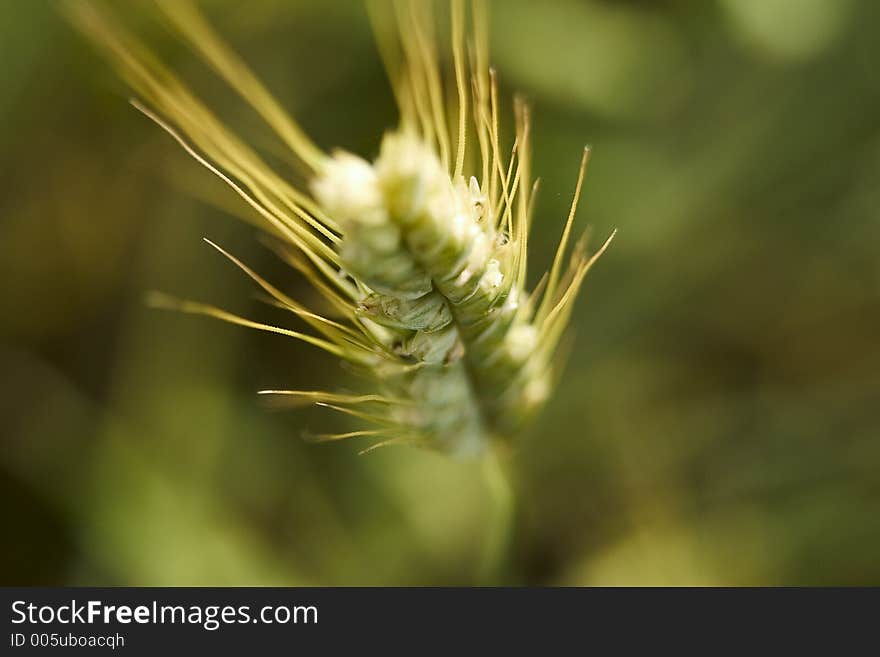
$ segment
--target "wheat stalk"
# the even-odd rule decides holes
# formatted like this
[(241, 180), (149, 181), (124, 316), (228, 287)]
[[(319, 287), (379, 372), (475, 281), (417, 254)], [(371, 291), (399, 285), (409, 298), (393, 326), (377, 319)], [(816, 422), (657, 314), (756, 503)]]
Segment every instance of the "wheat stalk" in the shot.
[(553, 264), (534, 291), (526, 290), (528, 242), (536, 186), (530, 171), (531, 138), (529, 109), (522, 101), (515, 102), (516, 134), (512, 152), (502, 153), (496, 75), (489, 67), (485, 6), (475, 1), (468, 13), (460, 0), (450, 5), (453, 94), (447, 97), (429, 3), (396, 2), (390, 18), (377, 13), (388, 7), (372, 5), (378, 37), (400, 111), (400, 124), (384, 136), (378, 156), (372, 162), (342, 150), (327, 154), (315, 145), (189, 1), (160, 0), (157, 4), (175, 28), (230, 86), (256, 110), (299, 161), (309, 181), (308, 190), (295, 188), (241, 141), (141, 42), (107, 11), (87, 1), (67, 4), (71, 17), (105, 52), (142, 99), (133, 104), (177, 140), (186, 151), (233, 189), (259, 216), (274, 252), (307, 277), (342, 317), (339, 322), (320, 315), (287, 296), (221, 247), (212, 245), (255, 282), (276, 305), (291, 312), (309, 327), (308, 333), (257, 323), (205, 304), (154, 295), (151, 303), (293, 337), (348, 361), (361, 377), (364, 394), (266, 389), (260, 393), (284, 400), (312, 402), (358, 418), (370, 428), (322, 437), (327, 440), (367, 435), (381, 438), (373, 447), (395, 443), (419, 444), (463, 457), (484, 454), (492, 444), (509, 443), (548, 399), (560, 366), (558, 350), (584, 277), (611, 240), (590, 256), (583, 238), (570, 248), (572, 226), (589, 153), (585, 148), (569, 214)]

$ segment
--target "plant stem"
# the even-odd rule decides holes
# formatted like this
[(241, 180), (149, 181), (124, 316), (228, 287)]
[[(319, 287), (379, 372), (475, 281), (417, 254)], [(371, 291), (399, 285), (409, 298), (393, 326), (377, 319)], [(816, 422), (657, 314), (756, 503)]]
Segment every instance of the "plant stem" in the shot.
[(505, 574), (507, 570), (514, 527), (515, 507), (515, 493), (511, 481), (509, 465), (504, 454), (500, 454), (498, 447), (493, 447), (487, 453), (483, 461), (483, 472), (491, 501), (491, 506), (484, 550), (479, 574), (481, 584), (490, 586), (504, 583)]

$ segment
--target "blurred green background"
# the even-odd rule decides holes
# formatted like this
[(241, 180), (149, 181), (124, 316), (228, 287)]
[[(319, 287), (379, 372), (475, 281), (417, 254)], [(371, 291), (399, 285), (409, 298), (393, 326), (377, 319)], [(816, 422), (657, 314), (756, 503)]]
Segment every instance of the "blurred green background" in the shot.
[[(537, 208), (532, 272), (549, 263), (566, 212), (583, 143), (595, 148), (578, 217), (601, 237), (617, 226), (619, 237), (589, 278), (575, 317), (576, 344), (558, 394), (520, 447), (514, 467), (520, 501), (511, 561), (503, 582), (520, 584), (880, 584), (880, 74), (880, 2), (849, 0), (767, 0), (563, 1), (497, 0), (492, 7), (492, 55), (506, 95), (523, 90), (535, 105), (535, 171), (543, 180)], [(260, 388), (334, 387), (346, 374), (332, 358), (291, 340), (143, 307), (143, 292), (155, 288), (275, 322), (281, 317), (257, 302), (249, 282), (200, 240), (208, 235), (301, 299), (314, 293), (256, 242), (254, 230), (223, 210), (238, 202), (127, 103), (127, 89), (50, 3), (8, 0), (0, 3), (0, 393), (1, 401), (2, 584), (227, 585), (262, 584), (467, 584), (475, 582), (491, 503), (478, 466), (407, 448), (387, 448), (358, 457), (358, 443), (309, 444), (301, 432), (346, 429), (347, 423), (322, 409), (270, 412), (253, 393)], [(212, 21), (323, 147), (343, 146), (369, 157), (396, 115), (364, 9), (358, 1), (204, 2)], [(115, 8), (228, 120), (259, 147), (268, 143), (255, 120), (143, 3), (125, 2)]]

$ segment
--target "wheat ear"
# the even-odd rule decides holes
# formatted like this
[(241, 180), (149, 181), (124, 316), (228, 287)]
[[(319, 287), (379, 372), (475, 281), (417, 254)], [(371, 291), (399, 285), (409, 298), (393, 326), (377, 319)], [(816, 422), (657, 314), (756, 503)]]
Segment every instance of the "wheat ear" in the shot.
[(103, 49), (142, 99), (134, 105), (171, 135), (191, 155), (233, 189), (256, 216), (276, 254), (309, 279), (342, 319), (327, 319), (290, 298), (222, 248), (215, 248), (254, 281), (274, 304), (290, 312), (308, 328), (302, 331), (257, 323), (205, 304), (153, 296), (154, 303), (300, 339), (350, 363), (360, 376), (363, 394), (286, 390), (260, 391), (279, 400), (312, 402), (352, 416), (370, 427), (322, 438), (379, 437), (372, 447), (399, 443), (418, 444), (461, 456), (483, 454), (491, 444), (509, 444), (547, 400), (560, 368), (559, 346), (586, 274), (612, 238), (589, 256), (584, 238), (571, 245), (572, 226), (590, 150), (585, 148), (571, 207), (554, 261), (534, 291), (526, 290), (528, 242), (537, 185), (531, 178), (530, 109), (521, 101), (515, 102), (515, 141), (509, 154), (502, 152), (496, 75), (488, 66), (488, 39), (484, 3), (451, 0), (450, 74), (444, 72), (430, 3), (413, 1), (371, 6), (380, 47), (400, 110), (400, 124), (386, 134), (373, 161), (340, 150), (327, 154), (314, 144), (189, 1), (159, 0), (161, 11), (201, 57), (264, 119), (298, 162), (310, 184), (300, 190), (268, 166), (258, 153), (234, 135), (154, 54), (107, 11), (90, 2), (68, 2), (72, 19)]

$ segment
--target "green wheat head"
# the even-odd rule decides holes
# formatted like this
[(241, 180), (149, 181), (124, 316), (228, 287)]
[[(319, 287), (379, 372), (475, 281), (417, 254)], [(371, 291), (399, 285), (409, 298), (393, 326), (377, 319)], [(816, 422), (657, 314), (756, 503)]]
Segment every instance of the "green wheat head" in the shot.
[(611, 238), (591, 257), (584, 237), (570, 246), (572, 224), (589, 152), (585, 149), (570, 211), (555, 258), (534, 291), (526, 290), (528, 242), (537, 182), (530, 177), (530, 110), (521, 100), (514, 103), (516, 134), (511, 153), (500, 151), (498, 85), (489, 66), (485, 6), (479, 1), (466, 9), (460, 0), (450, 2), (453, 94), (447, 94), (431, 3), (413, 1), (371, 6), (379, 42), (400, 112), (400, 124), (384, 136), (377, 158), (371, 162), (344, 151), (326, 153), (317, 147), (214, 31), (192, 3), (180, 0), (159, 0), (156, 5), (211, 67), (257, 111), (301, 164), (309, 189), (296, 189), (231, 132), (158, 58), (105, 10), (85, 1), (67, 5), (74, 20), (107, 54), (142, 100), (133, 104), (175, 138), (186, 151), (231, 187), (257, 214), (275, 252), (310, 281), (343, 319), (326, 318), (288, 297), (221, 247), (211, 244), (255, 281), (276, 305), (293, 313), (308, 327), (307, 332), (256, 323), (207, 305), (154, 294), (152, 303), (301, 339), (350, 363), (359, 376), (362, 394), (269, 389), (260, 393), (313, 402), (359, 418), (367, 426), (362, 430), (323, 436), (326, 440), (368, 435), (380, 439), (374, 446), (396, 443), (418, 444), (460, 456), (480, 455), (493, 443), (510, 443), (548, 399), (560, 369), (559, 346), (585, 276)]

